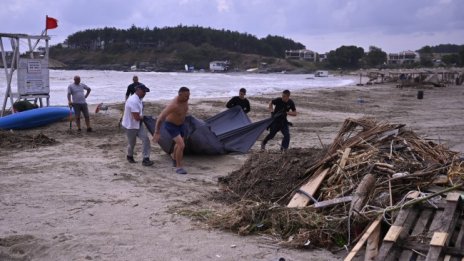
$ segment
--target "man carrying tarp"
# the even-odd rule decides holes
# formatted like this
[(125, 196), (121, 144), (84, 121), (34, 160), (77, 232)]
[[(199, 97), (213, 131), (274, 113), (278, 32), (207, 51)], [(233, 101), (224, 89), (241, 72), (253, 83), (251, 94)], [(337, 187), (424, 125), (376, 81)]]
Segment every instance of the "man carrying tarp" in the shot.
[(175, 143), (173, 152), (171, 156), (173, 165), (176, 169), (176, 174), (187, 174), (187, 172), (182, 166), (182, 162), (185, 145), (183, 137), (185, 136), (185, 132), (184, 123), (188, 110), (188, 103), (190, 92), (187, 87), (181, 87), (178, 92), (178, 96), (173, 99), (161, 113), (158, 117), (155, 128), (155, 132), (153, 138), (153, 142), (159, 142), (160, 136), (161, 126), (166, 129), (172, 139)]
[(268, 141), (274, 138), (277, 132), (281, 131), (284, 137), (283, 137), (281, 145), (281, 151), (284, 151), (288, 149), (290, 141), (289, 125), (291, 125), (287, 119), (287, 115), (296, 116), (297, 114), (296, 108), (294, 102), (290, 98), (290, 91), (285, 89), (282, 93), (282, 97), (274, 99), (269, 102), (269, 111), (271, 112), (274, 119), (269, 127), (270, 131), (261, 144), (261, 150), (264, 150), (266, 145)]
[(143, 104), (142, 99), (145, 97), (146, 93), (150, 91), (145, 85), (138, 85), (135, 89), (135, 94), (128, 98), (125, 104), (124, 112), (122, 120), (122, 125), (126, 130), (126, 134), (128, 141), (127, 155), (127, 159), (129, 163), (136, 163), (136, 162), (133, 156), (137, 137), (142, 140), (143, 153), (143, 157), (142, 166), (150, 166), (155, 163), (149, 159), (150, 155), (151, 146), (149, 138), (148, 138), (146, 129), (142, 126), (143, 114)]
[(240, 106), (243, 110), (246, 113), (250, 112), (250, 104), (247, 98), (245, 98), (246, 93), (246, 89), (245, 88), (241, 88), (239, 91), (239, 96), (235, 96), (228, 101), (226, 105), (227, 108), (231, 108), (236, 106)]

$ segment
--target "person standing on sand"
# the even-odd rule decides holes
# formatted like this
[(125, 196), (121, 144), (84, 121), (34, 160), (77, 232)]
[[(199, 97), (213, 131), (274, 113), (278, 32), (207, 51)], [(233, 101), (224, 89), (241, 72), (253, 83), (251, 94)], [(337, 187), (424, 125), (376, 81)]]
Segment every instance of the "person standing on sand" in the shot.
[[(282, 93), (282, 97), (274, 99), (269, 102), (269, 110), (274, 118), (274, 120), (269, 127), (270, 131), (261, 144), (261, 150), (264, 150), (266, 145), (268, 141), (274, 138), (278, 131), (281, 131), (284, 137), (283, 137), (281, 145), (281, 151), (285, 151), (288, 149), (290, 141), (289, 125), (291, 126), (287, 119), (287, 115), (296, 116), (297, 114), (296, 108), (294, 102), (290, 98), (290, 91), (285, 89)], [(273, 110), (273, 105), (275, 107)]]
[[(84, 116), (87, 129), (87, 132), (92, 132), (92, 129), (90, 125), (90, 120), (88, 106), (86, 102), (86, 99), (89, 95), (91, 91), (91, 88), (81, 82), (80, 76), (76, 75), (74, 78), (74, 82), (68, 86), (67, 95), (69, 107), (73, 107), (75, 113), (76, 123), (78, 128), (78, 132), (81, 132), (80, 115), (82, 111)], [(87, 92), (84, 94), (84, 90)]]
[(246, 93), (246, 89), (245, 88), (241, 88), (239, 91), (239, 96), (235, 96), (227, 102), (226, 106), (227, 108), (231, 108), (237, 106), (241, 106), (241, 107), (245, 113), (251, 112), (250, 111), (250, 104), (247, 98), (245, 98)]
[(182, 167), (183, 153), (185, 146), (184, 140), (183, 138), (185, 134), (184, 131), (184, 123), (188, 110), (188, 102), (190, 94), (190, 90), (186, 87), (181, 87), (178, 92), (178, 96), (173, 99), (163, 110), (158, 117), (156, 122), (155, 131), (153, 138), (153, 142), (158, 142), (160, 138), (160, 133), (161, 127), (165, 128), (175, 143), (173, 152), (171, 156), (173, 165), (176, 169), (176, 174), (187, 174), (187, 171)]
[[(129, 86), (128, 84), (127, 90), (125, 96), (125, 100), (126, 102), (128, 98), (135, 93), (137, 85), (145, 85), (142, 83), (140, 83), (137, 75), (134, 75), (133, 78), (133, 84), (132, 82)], [(118, 125), (120, 128), (123, 116), (123, 115), (121, 115)]]
[(128, 141), (127, 156), (127, 160), (131, 163), (136, 163), (133, 156), (135, 144), (136, 144), (136, 137), (142, 140), (143, 154), (142, 166), (150, 166), (154, 164), (154, 162), (150, 160), (150, 152), (151, 148), (150, 139), (148, 138), (146, 129), (142, 126), (143, 118), (143, 106), (142, 99), (145, 97), (146, 93), (150, 91), (145, 85), (139, 84), (135, 89), (135, 94), (128, 98), (125, 104), (124, 112), (122, 121), (122, 125), (126, 130), (126, 134)]
[(126, 102), (128, 98), (135, 93), (136, 89), (135, 88), (139, 85), (145, 85), (142, 83), (140, 83), (137, 75), (134, 75), (133, 78), (133, 84), (132, 82), (129, 86), (128, 84), (127, 90), (125, 96), (125, 97)]

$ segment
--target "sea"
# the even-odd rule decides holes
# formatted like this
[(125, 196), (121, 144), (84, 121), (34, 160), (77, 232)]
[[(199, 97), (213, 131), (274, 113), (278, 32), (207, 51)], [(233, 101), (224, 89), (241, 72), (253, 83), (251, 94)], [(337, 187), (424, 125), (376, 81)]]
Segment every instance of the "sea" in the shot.
[[(179, 88), (186, 85), (190, 90), (191, 98), (220, 98), (237, 96), (240, 88), (247, 88), (247, 96), (253, 96), (272, 93), (278, 93), (286, 89), (296, 91), (308, 89), (339, 88), (355, 85), (356, 79), (351, 76), (340, 76), (316, 77), (312, 74), (260, 73), (221, 73), (199, 72), (131, 72), (92, 70), (49, 70), (50, 86), (50, 105), (54, 106), (67, 105), (67, 86), (73, 82), (73, 77), (78, 74), (81, 78), (81, 82), (89, 86), (92, 90), (87, 100), (88, 104), (111, 103), (124, 102), (127, 86), (131, 83), (134, 75), (138, 76), (140, 82), (145, 84), (151, 91), (145, 96), (144, 101), (150, 101), (169, 100), (176, 96)], [(3, 105), (7, 83), (5, 73), (0, 72), (0, 101)], [(17, 80), (14, 75), (12, 82), (13, 92), (17, 92)], [(8, 101), (7, 108), (11, 106)]]

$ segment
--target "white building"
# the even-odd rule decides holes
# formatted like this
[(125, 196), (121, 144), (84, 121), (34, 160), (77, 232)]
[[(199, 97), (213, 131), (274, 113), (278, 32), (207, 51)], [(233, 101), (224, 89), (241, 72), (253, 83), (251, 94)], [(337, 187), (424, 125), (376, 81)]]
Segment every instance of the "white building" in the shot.
[(290, 59), (295, 59), (311, 61), (315, 62), (317, 58), (317, 53), (313, 51), (305, 49), (300, 49), (302, 50), (286, 50), (285, 53), (285, 58)]
[(387, 57), (387, 63), (390, 64), (410, 64), (419, 63), (420, 61), (420, 57), (419, 53), (412, 51), (402, 51), (404, 52), (396, 53), (389, 53)]
[(229, 67), (230, 63), (229, 61), (213, 61), (209, 63), (209, 68), (211, 72), (220, 71), (227, 71)]

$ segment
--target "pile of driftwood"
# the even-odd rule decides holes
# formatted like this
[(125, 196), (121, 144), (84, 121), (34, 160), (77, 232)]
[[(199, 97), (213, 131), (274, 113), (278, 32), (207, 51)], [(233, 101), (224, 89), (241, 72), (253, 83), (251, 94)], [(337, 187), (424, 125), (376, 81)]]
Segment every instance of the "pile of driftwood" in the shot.
[[(394, 221), (396, 210), (415, 204), (407, 199), (410, 194), (418, 191), (426, 196), (427, 189), (433, 187), (437, 195), (459, 187), (464, 173), (464, 163), (457, 152), (451, 151), (444, 146), (421, 138), (403, 125), (376, 121), (369, 118), (347, 119), (333, 142), (318, 160), (313, 160), (311, 166), (297, 175), (305, 177), (287, 193), (288, 197), (283, 197), (274, 201), (259, 201), (243, 195), (240, 201), (232, 204), (230, 212), (215, 214), (209, 221), (215, 227), (234, 230), (241, 234), (260, 233), (268, 233), (281, 239), (284, 244), (297, 247), (317, 246), (322, 247), (342, 246), (349, 247), (360, 238), (362, 231), (374, 220), (381, 218), (390, 222)], [(268, 171), (266, 175), (271, 177), (275, 174)], [(281, 198), (288, 199), (284, 203)]]

